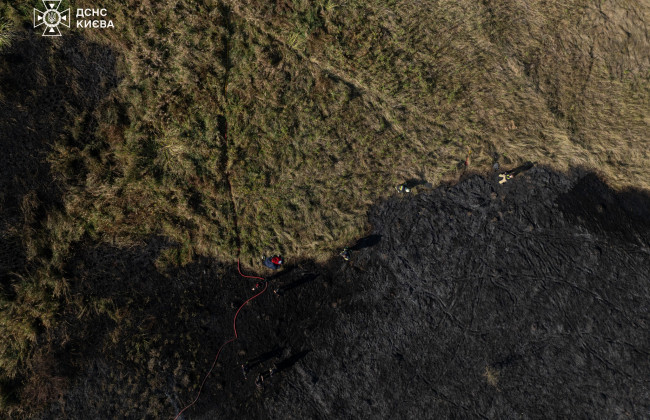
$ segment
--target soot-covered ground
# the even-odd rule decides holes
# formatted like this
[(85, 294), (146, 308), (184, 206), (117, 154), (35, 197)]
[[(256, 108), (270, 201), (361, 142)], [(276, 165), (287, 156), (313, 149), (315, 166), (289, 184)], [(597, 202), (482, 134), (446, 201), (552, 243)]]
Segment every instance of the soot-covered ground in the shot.
[[(373, 235), (355, 246), (350, 262), (335, 257), (326, 266), (288, 260), (287, 267), (271, 279), (271, 289), (283, 285), (281, 297), (269, 291), (243, 309), (238, 320), (239, 340), (226, 347), (197, 404), (182, 415), (186, 419), (241, 418), (297, 419), (408, 418), (643, 418), (650, 412), (650, 197), (644, 192), (615, 193), (591, 174), (564, 175), (536, 166), (502, 185), (495, 179), (474, 175), (457, 184), (413, 195), (397, 195), (375, 207), (369, 215)], [(43, 417), (96, 418), (171, 418), (196, 395), (196, 386), (210, 365), (219, 346), (232, 335), (232, 314), (248, 295), (252, 282), (240, 278), (234, 266), (203, 260), (161, 275), (152, 263), (161, 250), (172, 245), (154, 237), (141, 248), (122, 249), (108, 246), (81, 246), (69, 270), (78, 296), (106, 297), (127, 308), (128, 323), (105, 316), (84, 320), (69, 319), (70, 344), (62, 356), (74, 374), (66, 398), (50, 407)], [(256, 375), (274, 366), (279, 370), (260, 390), (254, 385)], [(245, 380), (239, 365), (248, 359), (253, 367)], [(134, 347), (144, 340), (148, 344), (137, 351)]]

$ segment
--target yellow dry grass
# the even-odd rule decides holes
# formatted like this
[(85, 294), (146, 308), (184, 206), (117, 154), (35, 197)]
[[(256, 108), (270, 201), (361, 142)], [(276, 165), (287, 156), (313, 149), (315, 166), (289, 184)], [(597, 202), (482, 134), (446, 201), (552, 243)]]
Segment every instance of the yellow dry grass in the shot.
[[(283, 252), (289, 261), (307, 257), (322, 260), (366, 231), (366, 213), (372, 204), (392, 193), (394, 186), (412, 177), (435, 183), (459, 177), (458, 166), (471, 148), (472, 169), (481, 172), (491, 167), (495, 153), (506, 167), (530, 160), (564, 171), (579, 166), (597, 171), (614, 187), (650, 188), (650, 74), (650, 1), (524, 0), (436, 0), (423, 3), (411, 0), (148, 1), (120, 0), (106, 5), (116, 30), (84, 31), (84, 46), (93, 42), (111, 46), (117, 56), (120, 82), (97, 109), (90, 109), (69, 123), (68, 133), (53, 144), (48, 159), (57, 178), (65, 185), (64, 208), (34, 222), (35, 196), (26, 194), (23, 203), (24, 224), (1, 234), (22, 244), (34, 270), (15, 280), (16, 298), (12, 301), (1, 300), (0, 330), (15, 341), (0, 347), (0, 365), (5, 377), (15, 377), (35, 336), (35, 325), (53, 323), (57, 299), (69, 297), (62, 273), (71, 245), (84, 236), (126, 247), (154, 234), (167, 236), (179, 245), (155, 262), (162, 272), (168, 264), (187, 264), (198, 254), (233, 261), (240, 252), (249, 265), (262, 253)], [(34, 2), (22, 0), (0, 7), (2, 14), (29, 23)], [(486, 381), (496, 387), (499, 374), (486, 368)], [(96, 7), (96, 3), (80, 0), (73, 7)], [(73, 81), (69, 87), (74, 97), (83, 93)], [(87, 132), (89, 118), (97, 123), (95, 132)], [(121, 308), (106, 308), (116, 315)]]

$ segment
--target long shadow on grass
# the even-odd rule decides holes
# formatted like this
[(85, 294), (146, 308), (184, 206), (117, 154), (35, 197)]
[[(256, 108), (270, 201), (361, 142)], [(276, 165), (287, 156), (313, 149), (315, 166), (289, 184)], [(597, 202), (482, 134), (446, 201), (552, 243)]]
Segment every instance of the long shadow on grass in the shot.
[[(48, 214), (53, 210), (62, 208), (61, 190), (65, 188), (50, 172), (50, 166), (46, 159), (54, 142), (65, 138), (72, 142), (69, 149), (82, 149), (93, 142), (96, 125), (92, 112), (102, 100), (117, 84), (115, 57), (110, 48), (85, 41), (78, 36), (68, 35), (57, 40), (48, 39), (31, 30), (19, 33), (19, 38), (10, 49), (0, 55), (0, 85), (3, 89), (0, 104), (0, 143), (2, 147), (0, 154), (0, 237), (9, 228), (16, 228), (20, 231), (41, 230)], [(0, 242), (12, 245), (0, 246), (0, 280), (6, 285), (9, 280), (8, 272), (23, 272), (27, 262), (19, 238), (9, 238)], [(85, 170), (83, 160), (77, 159), (70, 162), (70, 174), (82, 178)], [(84, 143), (74, 143), (68, 131), (77, 121), (78, 139)], [(46, 248), (38, 250), (39, 256), (47, 258), (52, 252)]]

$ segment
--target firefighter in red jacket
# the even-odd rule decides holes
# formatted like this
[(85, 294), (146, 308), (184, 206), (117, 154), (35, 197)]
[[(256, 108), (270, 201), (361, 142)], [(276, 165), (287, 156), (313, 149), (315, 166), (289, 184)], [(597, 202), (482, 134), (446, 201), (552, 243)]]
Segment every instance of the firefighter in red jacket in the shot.
[(271, 257), (263, 257), (263, 264), (267, 267), (274, 270), (280, 269), (284, 261), (282, 257), (278, 255), (275, 255)]

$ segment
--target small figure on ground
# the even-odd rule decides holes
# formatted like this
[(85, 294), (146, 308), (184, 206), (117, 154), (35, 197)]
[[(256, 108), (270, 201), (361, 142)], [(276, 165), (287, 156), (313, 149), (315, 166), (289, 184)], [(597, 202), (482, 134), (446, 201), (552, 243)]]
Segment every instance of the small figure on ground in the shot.
[(351, 251), (349, 247), (345, 247), (341, 253), (339, 254), (345, 261), (349, 261), (351, 256)]
[(513, 178), (514, 177), (510, 174), (508, 173), (504, 173), (499, 175), (499, 184), (502, 184)]
[(266, 284), (267, 280), (263, 280), (255, 284), (255, 286), (250, 290), (255, 291), (257, 290)]
[(401, 184), (396, 187), (396, 188), (398, 192), (403, 193), (410, 193), (411, 191), (411, 189), (405, 184)]
[(249, 364), (250, 363), (246, 362), (245, 363), (241, 365), (242, 371), (245, 380), (246, 378), (247, 380), (247, 373), (248, 373), (250, 369)]
[(504, 183), (523, 172), (528, 170), (532, 168), (535, 164), (535, 163), (529, 161), (518, 167), (509, 171), (499, 174), (499, 185)]
[(260, 390), (263, 388), (264, 384), (264, 378), (263, 374), (260, 373), (256, 379), (255, 382), (256, 387)]
[(266, 257), (264, 256), (262, 257), (263, 261), (263, 265), (271, 269), (275, 270), (280, 269), (284, 261), (282, 257), (279, 255), (275, 255), (271, 257)]
[(275, 375), (278, 371), (277, 367), (274, 363), (271, 368), (270, 368), (268, 372), (269, 377), (271, 377)]

